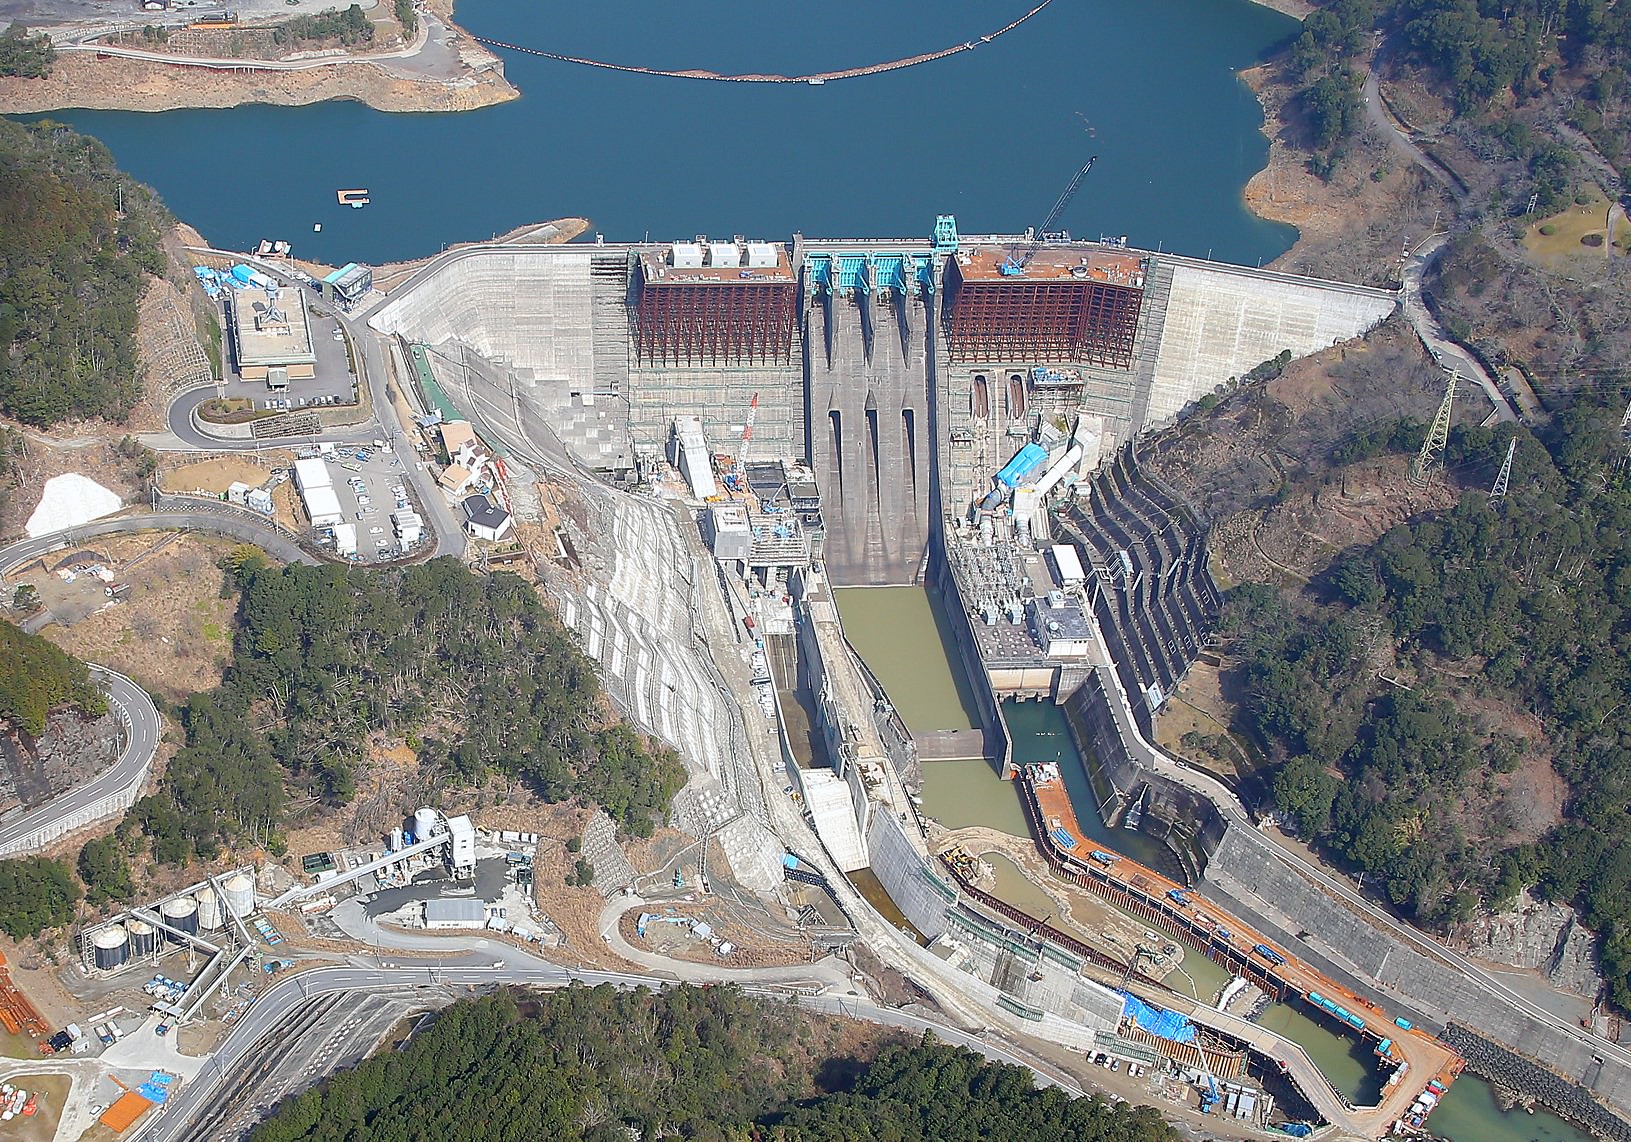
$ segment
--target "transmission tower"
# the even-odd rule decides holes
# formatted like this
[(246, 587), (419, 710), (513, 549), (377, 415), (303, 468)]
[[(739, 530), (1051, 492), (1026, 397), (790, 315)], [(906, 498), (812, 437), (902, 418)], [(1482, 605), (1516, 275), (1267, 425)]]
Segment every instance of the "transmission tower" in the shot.
[(1450, 373), (1445, 393), (1427, 437), (1409, 472), (1409, 483), (1422, 489), (1427, 486), (1433, 466), (1442, 462), (1443, 453), (1447, 443), (1452, 416), (1454, 394), (1459, 375), (1458, 371)]
[(1516, 446), (1516, 436), (1509, 443), (1507, 452), (1489, 497), (1491, 505), (1502, 501), (1508, 489), (1510, 475)]

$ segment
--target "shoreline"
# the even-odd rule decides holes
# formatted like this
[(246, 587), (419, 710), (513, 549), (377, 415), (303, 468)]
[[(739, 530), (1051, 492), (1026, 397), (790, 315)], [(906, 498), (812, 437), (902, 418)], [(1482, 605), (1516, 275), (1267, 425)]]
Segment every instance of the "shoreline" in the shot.
[(1290, 262), (1311, 238), (1343, 223), (1341, 212), (1333, 212), (1323, 183), (1307, 169), (1306, 158), (1279, 138), (1278, 125), (1282, 102), (1274, 88), (1270, 63), (1261, 63), (1236, 73), (1256, 98), (1264, 118), (1259, 130), (1270, 144), (1266, 164), (1242, 186), (1242, 201), (1249, 213), (1258, 218), (1295, 227), (1298, 237), (1287, 250), (1267, 264), (1265, 268), (1279, 268)]
[(1318, 6), (1305, 0), (1249, 0), (1250, 3), (1277, 11), (1300, 21), (1306, 19), (1309, 15), (1318, 10)]
[[(227, 108), (245, 105), (300, 106), (336, 100), (352, 100), (384, 112), (456, 112), (477, 110), (520, 98), (521, 92), (504, 78), (503, 61), (451, 21), (452, 4), (433, 5), (432, 16), (422, 18), (417, 48), (411, 56), (388, 52), (338, 58), (309, 66), (239, 72), (229, 67), (112, 55), (82, 49), (60, 51), (49, 75), (42, 79), (0, 78), (0, 114), (33, 114), (75, 110), (159, 111)], [(451, 76), (425, 73), (438, 65)]]

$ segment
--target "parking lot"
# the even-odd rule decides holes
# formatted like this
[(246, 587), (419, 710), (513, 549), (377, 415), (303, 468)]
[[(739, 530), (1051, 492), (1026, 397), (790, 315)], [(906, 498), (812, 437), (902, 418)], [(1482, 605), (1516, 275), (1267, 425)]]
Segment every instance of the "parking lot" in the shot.
[(285, 304), (305, 304), (313, 352), (316, 357), (315, 377), (311, 379), (290, 378), (286, 388), (274, 391), (265, 380), (244, 380), (238, 373), (236, 360), (229, 371), (224, 396), (228, 398), (250, 400), (257, 410), (272, 409), (296, 410), (312, 407), (349, 404), (356, 400), (355, 381), (347, 346), (340, 324), (327, 304), (319, 301), (311, 291), (289, 286), (280, 293)]
[(299, 456), (322, 455), (327, 462), (332, 486), (345, 522), (356, 528), (356, 559), (361, 562), (384, 562), (410, 554), (432, 540), (429, 528), (415, 543), (400, 544), (392, 513), (407, 509), (420, 513), (420, 507), (414, 503), (401, 459), (392, 452), (375, 448), (362, 448), (349, 451), (336, 450), (329, 453), (318, 453), (312, 449), (301, 449)]

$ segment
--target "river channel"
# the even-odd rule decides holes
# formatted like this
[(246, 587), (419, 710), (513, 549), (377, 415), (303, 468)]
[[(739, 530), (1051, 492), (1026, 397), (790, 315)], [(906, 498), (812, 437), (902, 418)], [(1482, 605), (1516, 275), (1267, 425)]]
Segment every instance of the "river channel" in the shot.
[[(952, 640), (946, 636), (941, 599), (920, 588), (845, 588), (836, 592), (848, 639), (876, 675), (913, 732), (973, 725), (967, 686)], [(1162, 844), (1142, 834), (1104, 826), (1083, 765), (1059, 708), (1045, 702), (1008, 702), (1003, 707), (1017, 762), (1057, 760), (1080, 825), (1093, 841), (1169, 874), (1178, 872), (1177, 864)], [(1022, 837), (1030, 835), (1015, 786), (1002, 780), (984, 759), (923, 762), (923, 811), (950, 829), (979, 825)], [(1590, 1142), (1590, 1136), (1548, 1112), (1501, 1111), (1487, 1082), (1464, 1073), (1428, 1121), (1432, 1132), (1453, 1142)], [(1298, 1042), (1338, 1089), (1358, 1104), (1375, 1103), (1382, 1081), (1370, 1048), (1291, 1004), (1272, 1003), (1259, 1018), (1260, 1024)], [(995, 895), (1038, 917), (1053, 910), (1045, 894), (1004, 857), (987, 855), (997, 875)], [(1184, 966), (1201, 1001), (1212, 1000), (1229, 975), (1185, 940)], [(1190, 990), (1181, 975), (1167, 981), (1178, 991)]]

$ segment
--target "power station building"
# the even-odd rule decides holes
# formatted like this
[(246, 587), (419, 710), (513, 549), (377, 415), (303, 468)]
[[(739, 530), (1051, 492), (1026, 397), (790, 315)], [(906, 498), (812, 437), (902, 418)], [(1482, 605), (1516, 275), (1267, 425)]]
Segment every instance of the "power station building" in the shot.
[(286, 384), (289, 379), (310, 379), (315, 376), (316, 360), (304, 303), (298, 291), (274, 286), (264, 289), (229, 290), (225, 292), (231, 348), (238, 373), (245, 380), (268, 380)]

